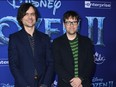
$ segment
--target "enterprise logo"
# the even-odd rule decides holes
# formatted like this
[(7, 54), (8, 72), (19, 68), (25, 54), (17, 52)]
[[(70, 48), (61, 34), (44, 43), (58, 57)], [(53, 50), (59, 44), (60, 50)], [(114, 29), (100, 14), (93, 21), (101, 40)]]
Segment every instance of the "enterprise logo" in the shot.
[(8, 60), (4, 59), (0, 59), (0, 66), (5, 66), (9, 64)]
[(89, 8), (100, 9), (111, 9), (111, 2), (99, 1), (85, 1), (85, 8)]

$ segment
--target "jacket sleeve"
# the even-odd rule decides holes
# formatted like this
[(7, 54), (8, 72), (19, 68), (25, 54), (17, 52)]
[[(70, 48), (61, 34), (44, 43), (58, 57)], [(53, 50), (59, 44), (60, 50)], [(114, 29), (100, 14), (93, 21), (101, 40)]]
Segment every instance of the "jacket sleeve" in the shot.
[(73, 75), (72, 75), (64, 69), (64, 68), (61, 62), (62, 62), (61, 57), (62, 59), (61, 55), (62, 56), (60, 53), (60, 49), (59, 51), (60, 46), (58, 45), (57, 41), (54, 40), (52, 45), (53, 47), (53, 52), (55, 64), (55, 70), (58, 75), (60, 79), (63, 79), (61, 80), (68, 84), (70, 83), (70, 81), (73, 77)]
[(88, 82), (88, 84), (90, 84), (92, 80), (92, 78), (95, 72), (95, 68), (94, 57), (94, 51), (95, 53), (94, 45), (93, 45), (91, 40), (88, 38), (89, 39), (85, 39), (86, 43), (85, 46), (86, 44), (86, 58), (85, 56), (86, 60), (84, 66), (85, 66), (83, 74), (79, 74), (81, 75), (79, 76), (82, 81), (82, 83), (84, 83)]
[(10, 34), (9, 39), (8, 49), (8, 53), (9, 67), (11, 72), (15, 80), (16, 85), (18, 85), (20, 87), (24, 87), (28, 86), (28, 85), (25, 80), (21, 74), (21, 72), (19, 72), (19, 66), (18, 59), (18, 55), (16, 45), (16, 41), (15, 36), (11, 35)]
[(46, 39), (46, 43), (45, 41), (46, 45), (46, 64), (47, 68), (45, 74), (45, 76), (43, 84), (47, 85), (49, 87), (51, 87), (49, 86), (53, 83), (54, 77), (54, 63), (53, 58), (51, 44), (50, 39), (48, 36)]

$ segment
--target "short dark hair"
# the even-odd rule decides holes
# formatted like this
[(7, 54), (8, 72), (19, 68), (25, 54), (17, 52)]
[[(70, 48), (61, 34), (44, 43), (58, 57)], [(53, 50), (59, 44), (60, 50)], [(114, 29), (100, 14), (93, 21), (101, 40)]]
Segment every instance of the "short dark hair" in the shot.
[(31, 7), (33, 7), (34, 11), (35, 9), (36, 20), (36, 22), (39, 16), (38, 10), (37, 9), (33, 4), (29, 3), (22, 3), (19, 8), (17, 14), (17, 20), (20, 26), (23, 27), (23, 25), (22, 21), (21, 21), (24, 16), (26, 15), (26, 11)]
[(79, 23), (80, 18), (79, 14), (76, 12), (71, 10), (66, 12), (65, 12), (63, 16), (63, 22), (66, 22), (64, 21), (70, 17), (75, 18), (76, 18)]

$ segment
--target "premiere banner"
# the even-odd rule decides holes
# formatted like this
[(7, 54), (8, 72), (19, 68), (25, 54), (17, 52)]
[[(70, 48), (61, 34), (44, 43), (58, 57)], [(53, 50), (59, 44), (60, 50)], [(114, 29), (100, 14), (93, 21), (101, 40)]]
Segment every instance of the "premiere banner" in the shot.
[[(95, 52), (94, 57), (95, 59), (94, 63), (96, 64), (96, 71), (94, 76), (92, 80), (92, 86), (95, 87), (116, 87), (116, 67), (115, 69), (116, 63), (116, 47), (115, 49), (116, 41), (115, 39), (116, 37), (115, 33), (116, 31), (115, 27), (116, 23), (116, 11), (115, 13), (116, 7), (116, 1), (106, 0), (96, 1), (98, 0), (93, 1), (73, 0), (1, 0), (0, 3), (0, 87), (14, 87), (14, 81), (9, 69), (8, 54), (8, 50), (9, 34), (11, 34), (20, 30), (21, 28), (18, 24), (17, 20), (16, 19), (17, 11), (21, 3), (33, 3), (38, 9), (41, 15), (37, 22), (36, 26), (38, 30), (47, 34), (51, 37), (52, 41), (55, 37), (56, 38), (65, 33), (65, 27), (64, 29), (62, 18), (64, 13), (69, 10), (73, 10), (79, 13), (81, 17), (81, 22), (78, 28), (78, 32), (83, 35), (89, 37), (93, 42), (95, 46)], [(57, 76), (56, 74), (56, 78), (54, 81), (54, 87), (58, 86), (57, 85)]]

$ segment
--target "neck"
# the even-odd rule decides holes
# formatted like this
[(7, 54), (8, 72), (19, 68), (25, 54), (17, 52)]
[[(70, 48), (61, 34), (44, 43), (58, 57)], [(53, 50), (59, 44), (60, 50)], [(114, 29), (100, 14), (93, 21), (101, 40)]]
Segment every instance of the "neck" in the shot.
[(74, 40), (76, 38), (77, 34), (76, 33), (74, 34), (67, 34), (69, 33), (66, 34), (69, 40)]
[(34, 31), (34, 27), (32, 28), (28, 28), (30, 27), (26, 28), (25, 27), (25, 31), (32, 36), (33, 36)]

